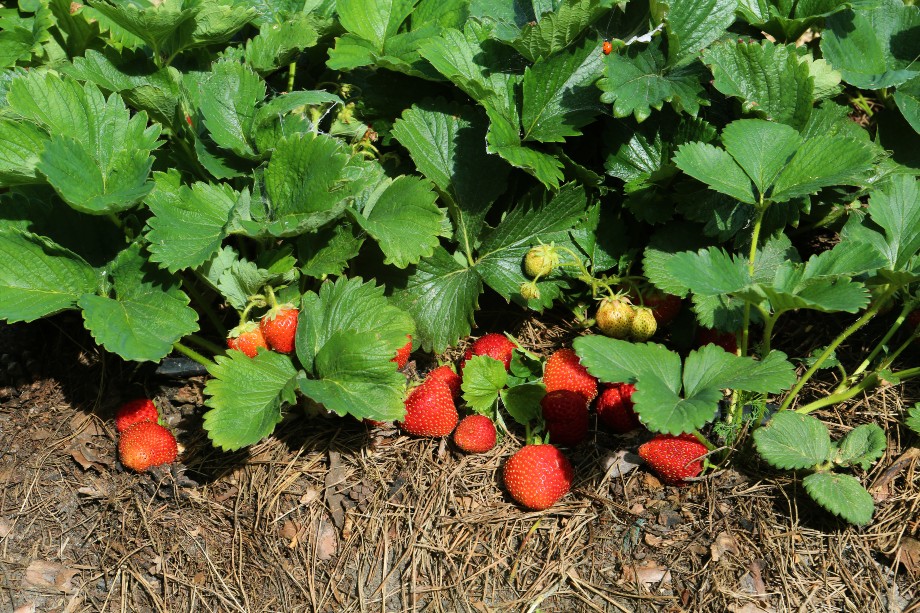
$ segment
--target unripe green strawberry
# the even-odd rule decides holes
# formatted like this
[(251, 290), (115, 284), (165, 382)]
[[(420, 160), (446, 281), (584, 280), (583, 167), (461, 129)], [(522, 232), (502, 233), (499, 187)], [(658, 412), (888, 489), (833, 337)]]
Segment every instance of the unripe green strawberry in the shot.
[(598, 307), (595, 318), (599, 330), (606, 336), (618, 339), (626, 339), (632, 334), (632, 323), (636, 313), (635, 309), (628, 303), (620, 299), (604, 299)]
[(258, 324), (254, 322), (246, 322), (231, 330), (227, 339), (227, 344), (228, 348), (237, 350), (242, 352), (250, 358), (255, 357), (259, 348), (269, 349), (266, 341)]
[(645, 460), (649, 467), (667, 483), (674, 485), (684, 485), (687, 478), (695, 477), (701, 473), (703, 466), (701, 457), (708, 453), (707, 447), (703, 444), (692, 434), (682, 434), (677, 436), (666, 434), (660, 434), (639, 447), (638, 455)]
[(519, 291), (522, 297), (526, 300), (536, 300), (540, 298), (541, 294), (539, 287), (534, 282), (525, 282), (521, 284)]
[(424, 383), (410, 391), (405, 401), (406, 413), (401, 425), (402, 429), (406, 432), (417, 436), (434, 437), (442, 437), (451, 433), (457, 424), (459, 418), (451, 390), (446, 384), (436, 381)]
[(510, 495), (518, 502), (529, 509), (542, 510), (549, 508), (568, 492), (574, 479), (574, 470), (568, 459), (554, 445), (545, 444), (541, 445), (527, 445), (514, 454), (506, 463), (503, 470), (503, 480)]
[(144, 421), (136, 424), (126, 430), (121, 436), (118, 447), (120, 460), (125, 467), (140, 472), (146, 471), (148, 468), (174, 462), (177, 455), (177, 444), (175, 438), (169, 430), (152, 421)]
[(495, 446), (497, 438), (496, 430), (493, 421), (485, 415), (476, 414), (464, 417), (457, 426), (453, 434), (455, 444), (462, 450), (468, 453), (483, 453), (489, 451)]
[(530, 249), (525, 256), (524, 261), (524, 272), (529, 278), (541, 277), (549, 275), (559, 263), (559, 256), (554, 246), (550, 245), (539, 245)]
[(635, 308), (635, 315), (632, 321), (630, 329), (632, 338), (641, 342), (648, 340), (653, 336), (657, 330), (657, 322), (651, 309), (643, 307)]
[(159, 417), (157, 409), (152, 400), (145, 398), (139, 398), (124, 403), (117, 408), (115, 412), (115, 417), (116, 431), (121, 433), (137, 423), (144, 421), (148, 421), (157, 422)]
[(260, 328), (267, 344), (275, 351), (283, 353), (290, 353), (294, 351), (299, 312), (292, 304), (285, 304), (272, 309), (263, 316), (260, 323)]

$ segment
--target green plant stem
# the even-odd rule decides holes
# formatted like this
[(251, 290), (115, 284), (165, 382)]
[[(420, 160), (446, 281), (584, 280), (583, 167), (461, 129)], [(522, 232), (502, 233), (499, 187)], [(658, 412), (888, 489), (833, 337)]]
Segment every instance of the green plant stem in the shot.
[(876, 370), (879, 371), (888, 369), (892, 363), (896, 360), (899, 355), (914, 343), (920, 335), (920, 326), (910, 337), (909, 337), (891, 354), (882, 362)]
[(294, 88), (296, 72), (296, 61), (294, 61), (289, 64), (289, 72), (287, 86), (287, 91), (292, 92)]
[(866, 370), (878, 354), (882, 351), (884, 347), (900, 327), (913, 307), (912, 303), (906, 303), (903, 307), (898, 317), (882, 339), (877, 344), (873, 350), (853, 372), (851, 377), (856, 377)]
[(779, 410), (787, 410), (798, 394), (804, 386), (836, 349), (840, 345), (850, 336), (874, 317), (882, 305), (895, 293), (896, 289), (891, 289), (883, 295), (883, 297), (865, 312), (861, 317), (842, 332), (822, 353), (808, 370), (804, 374), (799, 380), (787, 396)]
[(207, 339), (195, 334), (188, 334), (185, 338), (193, 343), (215, 355), (225, 352), (224, 348)]
[(707, 449), (711, 452), (718, 448), (714, 445), (704, 436), (697, 430), (693, 430), (692, 433), (699, 441), (701, 443), (706, 446)]
[(763, 342), (762, 347), (763, 355), (766, 356), (771, 350), (771, 346), (772, 332), (778, 318), (778, 315), (771, 315), (767, 314), (762, 310), (761, 312), (764, 317), (764, 321)]
[(209, 303), (189, 279), (183, 276), (181, 278), (183, 287), (195, 304), (208, 319), (220, 336), (226, 337), (228, 332), (223, 323)]
[(833, 405), (852, 398), (861, 392), (871, 387), (877, 385), (879, 379), (876, 373), (871, 373), (857, 384), (839, 392), (836, 392), (818, 400), (814, 401), (796, 409), (796, 413), (807, 414), (824, 407)]
[[(757, 210), (757, 215), (751, 237), (751, 245), (749, 253), (748, 266), (748, 271), (752, 278), (755, 271), (755, 261), (757, 252), (757, 248), (762, 227), (763, 218), (767, 209), (767, 205), (765, 205), (763, 196), (761, 193)], [(746, 300), (744, 309), (740, 349), (740, 356), (746, 356), (748, 351), (751, 303)]]
[(199, 353), (177, 341), (178, 342), (173, 343), (173, 348), (180, 353), (200, 364), (208, 368), (215, 366), (215, 363)]

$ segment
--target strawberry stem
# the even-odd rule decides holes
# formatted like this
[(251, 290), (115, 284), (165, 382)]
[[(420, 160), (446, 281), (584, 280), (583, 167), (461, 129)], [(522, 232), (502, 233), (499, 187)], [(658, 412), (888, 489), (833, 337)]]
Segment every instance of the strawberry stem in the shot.
[(207, 339), (195, 334), (188, 334), (185, 338), (193, 343), (215, 355), (225, 352), (224, 348), (214, 343)]
[(173, 343), (173, 349), (209, 369), (215, 365), (215, 363), (199, 353), (177, 341), (178, 342)]

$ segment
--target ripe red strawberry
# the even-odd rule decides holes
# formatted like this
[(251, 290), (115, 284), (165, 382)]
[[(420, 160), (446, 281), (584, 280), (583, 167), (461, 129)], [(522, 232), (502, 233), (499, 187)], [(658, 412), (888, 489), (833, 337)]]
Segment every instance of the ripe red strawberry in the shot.
[(640, 446), (638, 452), (639, 456), (644, 459), (651, 469), (662, 478), (664, 482), (674, 485), (680, 485), (685, 484), (685, 479), (699, 475), (704, 467), (701, 458), (709, 451), (693, 434), (682, 434), (678, 436), (663, 434), (659, 434), (651, 440)]
[(721, 347), (729, 353), (737, 353), (737, 340), (736, 335), (732, 333), (722, 332), (711, 328), (699, 327), (697, 333), (696, 340), (699, 347), (709, 344), (714, 344)]
[(447, 365), (443, 365), (430, 371), (426, 377), (426, 381), (443, 383), (448, 386), (451, 391), (452, 395), (455, 399), (459, 397), (461, 393), (461, 385), (462, 381), (460, 376), (455, 372), (451, 366)]
[(588, 373), (573, 350), (567, 348), (557, 350), (548, 359), (545, 365), (543, 380), (548, 393), (554, 391), (562, 389), (578, 392), (585, 398), (586, 403), (590, 403), (597, 395), (597, 379)]
[(583, 441), (587, 436), (589, 424), (589, 413), (585, 397), (578, 392), (564, 389), (560, 389), (547, 393), (541, 400), (542, 415), (550, 436), (550, 442), (564, 446), (574, 446)]
[(529, 509), (542, 510), (549, 508), (565, 495), (570, 489), (574, 476), (574, 471), (570, 462), (555, 446), (548, 444), (527, 445), (515, 453), (506, 463), (503, 470), (503, 479), (510, 495), (518, 502)]
[(144, 421), (136, 424), (126, 430), (121, 436), (118, 447), (120, 460), (125, 467), (140, 472), (145, 471), (151, 467), (174, 462), (177, 456), (177, 443), (171, 432), (153, 421)]
[(662, 292), (656, 289), (650, 289), (643, 292), (641, 301), (643, 305), (651, 309), (658, 326), (663, 326), (668, 324), (675, 319), (681, 310), (682, 302), (680, 298), (676, 296)]
[(254, 322), (246, 322), (231, 330), (227, 339), (227, 344), (228, 348), (240, 351), (251, 358), (256, 356), (258, 348), (262, 348), (269, 349), (259, 325)]
[(400, 369), (404, 368), (409, 358), (412, 348), (412, 339), (411, 335), (407, 335), (408, 341), (404, 346), (398, 349), (395, 356), (391, 361), (396, 362), (399, 370)]
[(285, 353), (290, 353), (294, 351), (297, 325), (299, 312), (292, 304), (286, 304), (272, 309), (261, 318), (260, 329), (269, 347), (278, 352)]
[(625, 434), (637, 428), (641, 425), (638, 417), (633, 408), (631, 396), (635, 389), (635, 385), (624, 383), (609, 383), (603, 385), (603, 389), (597, 399), (596, 408), (599, 419), (606, 427), (618, 434)]
[(139, 398), (124, 403), (117, 408), (115, 412), (115, 422), (117, 432), (121, 433), (137, 423), (145, 421), (157, 422), (159, 417), (157, 409), (152, 400), (145, 398)]
[(495, 426), (491, 419), (484, 415), (476, 414), (464, 417), (457, 426), (453, 434), (455, 444), (462, 450), (469, 453), (483, 453), (489, 451), (495, 446), (497, 437)]
[(635, 315), (631, 324), (631, 337), (638, 341), (643, 342), (653, 337), (657, 329), (657, 323), (652, 310), (646, 307), (640, 307), (635, 309)]
[(636, 311), (628, 302), (618, 299), (604, 299), (598, 307), (595, 318), (598, 329), (606, 336), (619, 339), (625, 339), (631, 335), (632, 329), (632, 324)]
[(425, 383), (411, 390), (405, 401), (406, 414), (401, 426), (404, 431), (417, 436), (440, 437), (450, 434), (457, 424), (459, 417), (450, 388), (445, 384), (435, 381)]
[(500, 361), (504, 364), (506, 371), (510, 369), (510, 364), (512, 357), (512, 353), (516, 346), (513, 342), (503, 335), (495, 333), (489, 333), (477, 339), (467, 351), (464, 357), (463, 364), (472, 357), (485, 355)]

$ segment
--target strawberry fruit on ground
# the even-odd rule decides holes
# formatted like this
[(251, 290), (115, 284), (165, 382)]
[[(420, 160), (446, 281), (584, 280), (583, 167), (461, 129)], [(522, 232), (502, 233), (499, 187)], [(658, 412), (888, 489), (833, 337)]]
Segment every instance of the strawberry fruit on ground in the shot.
[(407, 363), (412, 350), (412, 339), (411, 335), (407, 335), (408, 341), (405, 345), (397, 350), (395, 357), (391, 360), (397, 364), (398, 369), (404, 368)]
[(506, 370), (509, 370), (513, 351), (517, 346), (504, 335), (496, 333), (488, 333), (475, 341), (467, 351), (464, 357), (464, 362), (475, 356), (488, 356), (493, 358), (502, 362)]
[(531, 444), (523, 447), (507, 460), (503, 470), (503, 480), (508, 491), (514, 500), (531, 510), (543, 510), (552, 506), (570, 490), (575, 475), (572, 465), (562, 452), (551, 444)]
[(115, 423), (117, 432), (122, 433), (135, 424), (145, 421), (157, 422), (159, 417), (157, 409), (152, 400), (145, 398), (138, 398), (124, 403), (117, 408), (115, 412)]
[(707, 447), (691, 434), (682, 434), (677, 436), (666, 434), (660, 434), (639, 447), (638, 454), (664, 482), (673, 485), (685, 485), (685, 479), (698, 476), (702, 471), (703, 467), (702, 456), (708, 453)]
[(461, 385), (462, 381), (460, 376), (448, 365), (442, 365), (429, 372), (426, 377), (426, 381), (443, 383), (448, 386), (451, 391), (452, 395), (455, 399), (459, 397), (461, 392)]
[(453, 434), (455, 444), (462, 450), (468, 453), (483, 453), (489, 451), (495, 446), (497, 438), (496, 430), (493, 421), (485, 415), (476, 414), (464, 417), (457, 426)]
[(251, 358), (256, 356), (258, 348), (263, 348), (268, 349), (268, 346), (258, 323), (253, 322), (244, 322), (229, 332), (227, 343), (228, 348), (240, 351)]
[(584, 396), (578, 392), (565, 389), (560, 389), (547, 393), (541, 400), (542, 415), (549, 433), (551, 443), (566, 446), (573, 446), (583, 441), (587, 436), (589, 424), (589, 413), (587, 404)]
[(265, 340), (271, 349), (283, 353), (290, 353), (294, 351), (299, 312), (292, 304), (284, 304), (269, 310), (261, 319), (260, 328)]
[(457, 424), (459, 418), (451, 390), (446, 384), (436, 381), (426, 382), (410, 391), (405, 401), (406, 412), (401, 428), (406, 432), (417, 436), (434, 437), (442, 437), (451, 433)]
[(636, 313), (635, 309), (625, 300), (618, 298), (608, 298), (602, 300), (595, 315), (596, 324), (601, 333), (609, 337), (624, 340), (632, 334), (632, 323)]
[(587, 369), (581, 365), (578, 356), (572, 349), (564, 348), (556, 351), (548, 359), (545, 365), (543, 379), (547, 393), (563, 389), (578, 392), (584, 397), (586, 403), (590, 403), (597, 395), (597, 379), (588, 373)]
[(604, 383), (596, 402), (596, 409), (599, 420), (605, 426), (614, 432), (620, 434), (625, 434), (637, 428), (641, 425), (638, 415), (634, 412), (631, 396), (635, 389), (634, 385), (626, 383)]
[(168, 429), (152, 421), (144, 421), (131, 426), (121, 435), (118, 446), (120, 460), (125, 467), (139, 472), (143, 472), (152, 467), (173, 462), (177, 456), (177, 446), (176, 439)]
[(721, 347), (729, 353), (737, 353), (737, 338), (735, 334), (704, 327), (699, 327), (697, 331), (696, 340), (697, 346), (701, 347), (711, 343)]

